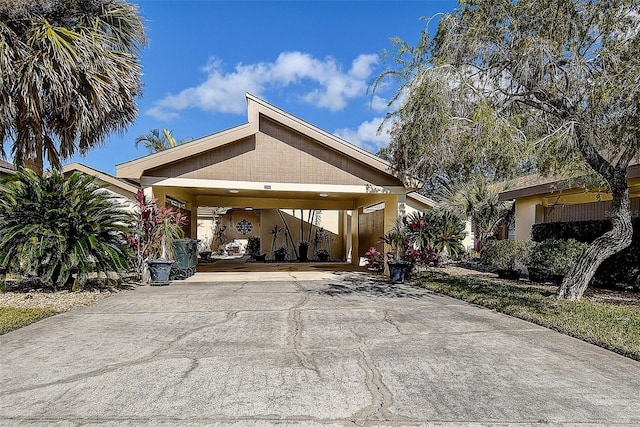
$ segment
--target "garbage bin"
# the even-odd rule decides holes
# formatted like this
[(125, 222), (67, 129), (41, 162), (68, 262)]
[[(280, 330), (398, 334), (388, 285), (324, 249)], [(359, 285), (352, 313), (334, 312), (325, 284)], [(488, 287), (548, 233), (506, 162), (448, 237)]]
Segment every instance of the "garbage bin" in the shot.
[(197, 259), (197, 240), (188, 238), (186, 239), (178, 239), (173, 242), (175, 263), (172, 265), (170, 280), (182, 280), (195, 274)]

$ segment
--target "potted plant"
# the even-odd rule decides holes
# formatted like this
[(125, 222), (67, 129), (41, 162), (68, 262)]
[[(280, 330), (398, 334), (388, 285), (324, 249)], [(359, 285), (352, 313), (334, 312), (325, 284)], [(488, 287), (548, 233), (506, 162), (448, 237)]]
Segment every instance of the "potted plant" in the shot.
[(384, 270), (384, 260), (381, 252), (380, 252), (374, 247), (370, 247), (365, 253), (366, 261), (365, 265), (369, 271), (373, 271), (380, 275)]
[(283, 246), (274, 251), (274, 257), (276, 261), (280, 262), (284, 261), (288, 251), (286, 247)]
[(211, 256), (212, 252), (210, 248), (210, 238), (208, 238), (204, 239), (198, 240), (198, 254), (201, 260), (205, 262), (209, 261)]
[(173, 208), (158, 208), (156, 199), (147, 198), (140, 189), (135, 197), (137, 203), (134, 228), (138, 231), (126, 237), (136, 253), (135, 267), (141, 281), (146, 283), (150, 279), (152, 285), (163, 285), (168, 283), (172, 262), (173, 241), (182, 237), (184, 232), (182, 228), (188, 221), (186, 217)]
[(257, 259), (256, 257), (260, 255), (260, 237), (254, 236), (249, 236), (248, 239), (247, 244), (246, 251), (253, 259)]
[(329, 256), (330, 256), (329, 252), (325, 249), (321, 249), (317, 251), (315, 255), (319, 260), (324, 262), (329, 260)]
[(380, 242), (390, 246), (391, 251), (386, 253), (387, 263), (389, 270), (390, 279), (395, 282), (403, 282), (408, 276), (412, 266), (412, 259), (410, 249), (412, 249), (412, 235), (406, 223), (406, 218), (400, 216), (395, 222), (393, 227), (385, 234), (380, 238)]
[(184, 222), (183, 215), (168, 208), (161, 208), (167, 211), (159, 213), (157, 225), (154, 230), (153, 237), (155, 241), (152, 245), (150, 255), (147, 260), (151, 281), (151, 285), (167, 285), (169, 282), (169, 278), (171, 267), (174, 262), (174, 241), (183, 237), (184, 233), (182, 226)]
[(303, 240), (299, 242), (299, 261), (302, 262), (307, 262), (308, 260), (308, 256), (309, 242), (304, 240)]
[(497, 240), (486, 245), (481, 252), (481, 260), (493, 268), (500, 278), (515, 280), (519, 278), (521, 271), (518, 267), (517, 264), (522, 262), (528, 258), (534, 243), (529, 241)]

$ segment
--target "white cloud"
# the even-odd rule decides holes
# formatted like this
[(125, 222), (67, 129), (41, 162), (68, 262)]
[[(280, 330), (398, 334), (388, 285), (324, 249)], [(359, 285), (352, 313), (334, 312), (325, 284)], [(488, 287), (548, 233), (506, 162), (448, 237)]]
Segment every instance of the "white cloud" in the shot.
[(362, 123), (356, 128), (349, 128), (337, 129), (334, 134), (347, 141), (375, 153), (381, 148), (389, 144), (390, 138), (389, 134), (390, 124), (389, 122), (385, 123), (381, 131), (378, 134), (378, 129), (383, 120), (382, 116)]
[(371, 100), (370, 105), (371, 109), (377, 112), (383, 112), (388, 110), (389, 109), (387, 100), (377, 95), (374, 95)]
[(349, 70), (344, 72), (340, 63), (330, 57), (319, 59), (303, 52), (282, 52), (274, 62), (263, 62), (252, 64), (238, 64), (232, 72), (225, 72), (222, 63), (213, 57), (203, 69), (207, 76), (206, 80), (198, 86), (185, 89), (174, 95), (168, 95), (145, 113), (160, 120), (165, 120), (177, 117), (178, 112), (190, 108), (196, 108), (206, 111), (242, 114), (246, 109), (244, 95), (247, 91), (264, 98), (264, 93), (271, 88), (278, 88), (310, 83), (316, 87), (300, 95), (301, 100), (332, 111), (339, 111), (345, 108), (349, 100), (364, 95), (367, 88), (367, 80), (372, 74), (374, 65), (378, 62), (378, 56), (374, 54), (361, 54), (353, 61)]

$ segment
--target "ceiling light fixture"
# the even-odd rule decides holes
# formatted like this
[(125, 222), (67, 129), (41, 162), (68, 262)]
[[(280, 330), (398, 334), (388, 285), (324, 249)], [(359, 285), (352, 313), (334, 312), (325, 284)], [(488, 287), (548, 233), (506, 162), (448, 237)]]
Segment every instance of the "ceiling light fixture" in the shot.
[(239, 193), (239, 190), (235, 189), (231, 189), (230, 191), (229, 189), (229, 192), (234, 194)]
[(330, 195), (327, 193), (319, 193), (319, 196), (322, 197), (327, 197)]

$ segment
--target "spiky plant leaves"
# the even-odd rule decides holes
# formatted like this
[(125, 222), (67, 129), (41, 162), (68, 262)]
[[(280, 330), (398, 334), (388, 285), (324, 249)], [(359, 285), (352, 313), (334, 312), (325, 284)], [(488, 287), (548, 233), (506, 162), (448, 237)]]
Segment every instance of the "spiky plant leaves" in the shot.
[(111, 281), (109, 273), (126, 271), (129, 266), (129, 253), (124, 233), (132, 233), (130, 226), (133, 222), (132, 214), (117, 196), (95, 184), (93, 177), (75, 171), (66, 181), (63, 175), (55, 171), (41, 176), (27, 169), (21, 169), (12, 177), (0, 184), (0, 229), (4, 230), (0, 237), (0, 267), (17, 274), (36, 276), (46, 285), (56, 288), (72, 285), (74, 289), (81, 289), (92, 274), (102, 276)]

